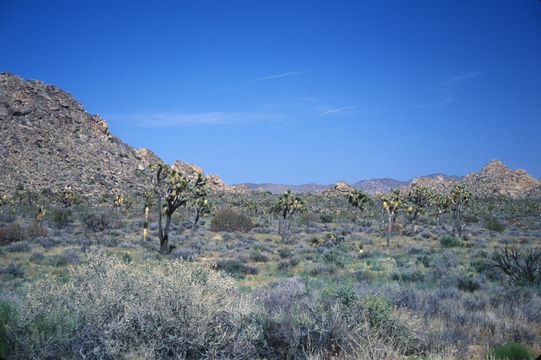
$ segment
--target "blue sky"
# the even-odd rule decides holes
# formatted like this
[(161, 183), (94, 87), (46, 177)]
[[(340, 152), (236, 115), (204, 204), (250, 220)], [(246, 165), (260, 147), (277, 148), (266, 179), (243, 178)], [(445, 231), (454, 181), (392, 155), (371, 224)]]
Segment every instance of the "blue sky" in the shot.
[(113, 133), (135, 147), (148, 147), (169, 163), (179, 159), (200, 165), (206, 172), (218, 174), (225, 182), (332, 183), (341, 179), (351, 182), (377, 177), (409, 178), (435, 172), (462, 175), (477, 170), (495, 156), (512, 168), (524, 168), (538, 179), (541, 175), (541, 2), (537, 0), (445, 1), (424, 0), (320, 1), (67, 1), (1, 0), (0, 5), (0, 30), (4, 39), (0, 52), (0, 71), (10, 71), (28, 79), (40, 79), (69, 91), (92, 113), (99, 113), (108, 123)]

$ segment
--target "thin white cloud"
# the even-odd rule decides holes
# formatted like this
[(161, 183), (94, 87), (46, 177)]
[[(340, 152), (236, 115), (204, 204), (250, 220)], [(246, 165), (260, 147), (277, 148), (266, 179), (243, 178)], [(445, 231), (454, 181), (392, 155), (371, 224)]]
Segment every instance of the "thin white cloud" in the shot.
[(279, 119), (283, 117), (281, 114), (273, 113), (256, 113), (234, 112), (196, 112), (192, 113), (180, 112), (162, 112), (158, 113), (138, 114), (125, 114), (108, 116), (112, 119), (133, 121), (135, 126), (150, 128), (164, 128), (180, 126), (195, 125), (223, 125), (239, 123), (248, 123), (268, 121)]
[(451, 77), (442, 83), (443, 86), (448, 86), (453, 85), (466, 80), (472, 79), (484, 74), (483, 72), (468, 72), (470, 73), (465, 73), (460, 75)]
[(275, 79), (293, 76), (302, 74), (307, 73), (312, 71), (310, 70), (307, 70), (303, 71), (299, 71), (289, 72), (278, 74), (267, 76), (252, 79), (249, 81), (259, 81)]
[(320, 114), (319, 117), (323, 117), (328, 115), (346, 110), (354, 109), (354, 106), (344, 106), (346, 107), (336, 108), (330, 109)]
[(446, 80), (440, 84), (442, 88), (448, 92), (448, 95), (442, 100), (432, 103), (416, 105), (417, 108), (423, 108), (438, 107), (450, 104), (454, 102), (455, 98), (455, 94), (459, 84), (463, 82), (480, 76), (484, 74), (484, 72), (471, 72), (451, 77)]
[(453, 94), (448, 94), (445, 99), (433, 103), (417, 105), (416, 107), (418, 108), (422, 108), (437, 107), (453, 103), (455, 99)]

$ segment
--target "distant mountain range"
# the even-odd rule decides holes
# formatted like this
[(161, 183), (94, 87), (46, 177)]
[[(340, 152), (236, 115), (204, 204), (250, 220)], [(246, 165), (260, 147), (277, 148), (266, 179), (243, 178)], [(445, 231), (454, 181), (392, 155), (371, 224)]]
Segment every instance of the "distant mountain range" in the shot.
[[(38, 80), (27, 81), (16, 75), (5, 72), (0, 74), (0, 192), (11, 191), (17, 188), (39, 191), (43, 189), (58, 190), (68, 185), (87, 196), (144, 190), (148, 185), (148, 179), (140, 174), (149, 162), (157, 162), (161, 159), (148, 149), (135, 149), (110, 133), (107, 122), (97, 115), (87, 113), (82, 105), (67, 92)], [(342, 181), (330, 185), (310, 184), (296, 185), (247, 183), (236, 185), (227, 185), (216, 175), (206, 175), (210, 189), (216, 192), (245, 193), (252, 191), (269, 191), (276, 194), (290, 189), (296, 193), (346, 193), (355, 187), (370, 194), (385, 193), (394, 188), (406, 189), (411, 186), (425, 186), (437, 192), (447, 193), (455, 184), (461, 184), (478, 196), (508, 196), (516, 198), (532, 197), (541, 198), (541, 181), (534, 178), (521, 169), (511, 170), (498, 160), (494, 158), (478, 172), (462, 176), (451, 176), (443, 174), (432, 174), (405, 181), (388, 178), (362, 180), (350, 185)], [(177, 160), (172, 165), (188, 177), (204, 171), (196, 165)]]
[[(267, 191), (276, 194), (282, 193), (289, 189), (294, 193), (324, 192), (325, 191), (332, 188), (336, 184), (321, 185), (323, 184), (314, 184), (290, 185), (267, 183), (260, 184), (248, 183), (244, 183), (245, 186), (254, 191)], [(368, 180), (361, 180), (350, 185), (369, 194), (382, 193), (386, 193), (392, 189), (407, 186), (412, 183), (413, 179), (406, 181), (398, 180), (390, 178), (376, 178)], [(459, 181), (465, 177), (461, 176), (438, 174), (431, 174), (423, 177), (427, 178), (437, 178), (441, 176), (446, 180), (452, 180)]]

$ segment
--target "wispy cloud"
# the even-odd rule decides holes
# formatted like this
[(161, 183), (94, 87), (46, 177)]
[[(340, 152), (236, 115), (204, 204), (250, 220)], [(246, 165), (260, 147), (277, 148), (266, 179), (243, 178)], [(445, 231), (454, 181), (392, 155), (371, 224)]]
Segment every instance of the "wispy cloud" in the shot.
[(472, 79), (484, 74), (483, 72), (468, 72), (470, 73), (466, 73), (459, 75), (451, 77), (443, 82), (442, 85), (445, 86), (453, 85), (462, 82), (466, 80)]
[(484, 74), (484, 72), (471, 72), (465, 73), (459, 75), (453, 76), (444, 81), (439, 85), (449, 94), (442, 100), (431, 103), (426, 104), (416, 105), (417, 108), (423, 108), (438, 107), (450, 104), (455, 101), (455, 94), (457, 90), (459, 84), (466, 81), (480, 76)]
[(323, 117), (328, 115), (346, 110), (354, 109), (356, 107), (352, 106), (347, 106), (343, 107), (330, 109), (320, 114), (319, 117)]
[(289, 77), (307, 73), (314, 71), (312, 70), (307, 70), (303, 71), (299, 71), (289, 72), (277, 74), (266, 76), (256, 78), (249, 80), (252, 81), (259, 81), (275, 79)]
[(158, 112), (160, 113), (130, 114), (112, 115), (108, 117), (112, 119), (131, 121), (136, 126), (150, 128), (164, 128), (180, 126), (195, 125), (223, 125), (241, 123), (250, 123), (277, 120), (283, 118), (282, 114), (274, 113), (259, 113), (237, 112), (195, 112), (191, 113), (181, 112)]
[(454, 102), (454, 96), (453, 94), (449, 94), (443, 100), (432, 103), (426, 104), (417, 105), (416, 107), (419, 108), (440, 107), (439, 106), (450, 104)]

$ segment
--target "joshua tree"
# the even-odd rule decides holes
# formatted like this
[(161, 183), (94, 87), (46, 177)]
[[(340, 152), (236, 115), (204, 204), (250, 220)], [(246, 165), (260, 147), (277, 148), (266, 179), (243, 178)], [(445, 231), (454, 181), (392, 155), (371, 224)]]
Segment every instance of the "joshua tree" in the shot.
[(421, 187), (413, 186), (406, 194), (406, 200), (409, 206), (407, 211), (409, 212), (412, 225), (412, 233), (415, 234), (417, 229), (417, 223), (420, 215), (425, 213), (431, 202), (432, 194), (426, 187)]
[(77, 194), (73, 191), (72, 192), (71, 186), (67, 185), (69, 186), (64, 187), (57, 195), (60, 202), (63, 204), (64, 208), (62, 214), (62, 227), (65, 224), (67, 211), (70, 207), (78, 202), (78, 198)]
[(355, 214), (355, 219), (357, 219), (358, 212), (362, 213), (365, 209), (365, 205), (369, 202), (370, 198), (367, 194), (360, 190), (354, 190), (349, 193), (348, 197), (348, 201), (350, 205), (354, 208)]
[(124, 197), (120, 194), (116, 194), (113, 201), (113, 212), (115, 212), (118, 208), (118, 212), (124, 201)]
[(192, 236), (195, 234), (200, 218), (211, 213), (212, 208), (212, 204), (208, 200), (208, 194), (207, 189), (203, 188), (200, 193), (196, 197), (192, 199), (192, 204), (195, 209), (195, 215), (194, 220), (191, 231)]
[(400, 195), (400, 190), (396, 189), (392, 189), (389, 196), (382, 195), (380, 198), (381, 204), (382, 202), (383, 207), (386, 211), (388, 216), (388, 227), (386, 235), (386, 243), (388, 249), (390, 245), (390, 241), (392, 225), (394, 219), (398, 211), (403, 204), (404, 200), (404, 197)]
[(281, 236), (283, 242), (286, 240), (290, 233), (290, 220), (294, 213), (298, 211), (301, 212), (304, 208), (304, 201), (299, 197), (293, 195), (289, 189), (280, 196), (278, 202), (275, 206), (275, 208), (279, 214), (279, 233)]
[(449, 202), (450, 208), (453, 213), (454, 221), (453, 234), (457, 234), (460, 238), (462, 235), (463, 224), (462, 223), (462, 214), (465, 206), (472, 198), (472, 194), (466, 190), (462, 185), (456, 185), (451, 191), (449, 197)]
[(438, 228), (441, 224), (441, 219), (442, 215), (446, 212), (449, 207), (450, 201), (450, 197), (439, 194), (434, 194), (432, 198), (432, 205), (434, 206), (434, 210), (436, 219), (436, 225)]
[(7, 202), (7, 196), (6, 194), (2, 195), (0, 193), (0, 214), (2, 214), (2, 209), (5, 203), (6, 204)]
[[(166, 254), (169, 250), (168, 237), (171, 220), (173, 214), (179, 207), (184, 206), (193, 199), (198, 197), (204, 189), (206, 182), (202, 174), (198, 174), (197, 179), (190, 181), (178, 171), (161, 162), (156, 164), (150, 164), (149, 167), (152, 173), (151, 179), (157, 200), (158, 220), (158, 225), (160, 244), (160, 252)], [(165, 226), (162, 225), (162, 211), (166, 216)]]

